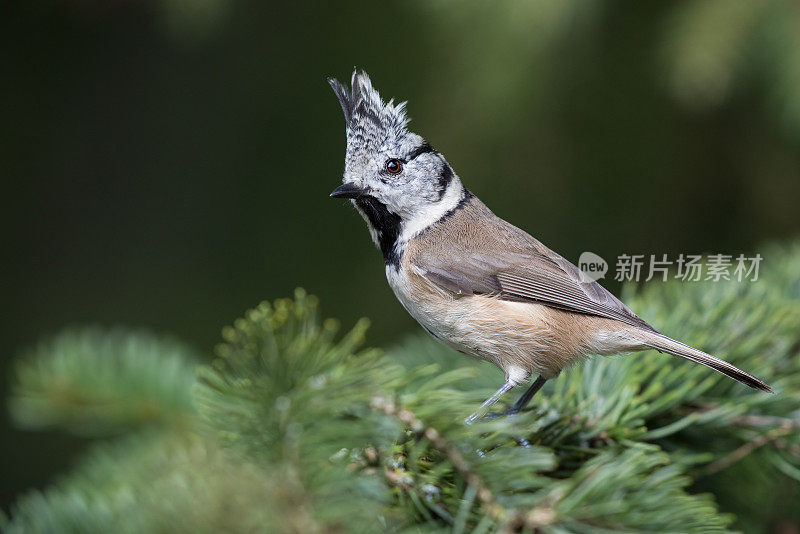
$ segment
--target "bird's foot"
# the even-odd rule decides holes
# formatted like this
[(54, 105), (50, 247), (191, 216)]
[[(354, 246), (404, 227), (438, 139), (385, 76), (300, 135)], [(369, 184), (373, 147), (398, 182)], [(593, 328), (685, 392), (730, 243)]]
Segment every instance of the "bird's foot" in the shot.
[(521, 410), (513, 408), (513, 407), (503, 412), (485, 412), (479, 411), (472, 414), (464, 420), (465, 425), (470, 425), (480, 419), (491, 420), (502, 417), (510, 416), (515, 415), (521, 412)]
[(519, 413), (522, 410), (511, 408), (503, 412), (491, 412), (486, 414), (485, 417), (487, 419), (493, 419), (501, 417), (511, 416)]
[(509, 415), (513, 415), (515, 412), (505, 411), (507, 412), (491, 412), (485, 413), (479, 412), (475, 412), (465, 419), (465, 424), (470, 425), (476, 421), (482, 419), (487, 420), (491, 420)]
[(483, 412), (479, 411), (474, 413), (469, 416), (464, 420), (464, 424), (469, 425), (473, 424), (476, 421), (480, 419), (486, 415)]

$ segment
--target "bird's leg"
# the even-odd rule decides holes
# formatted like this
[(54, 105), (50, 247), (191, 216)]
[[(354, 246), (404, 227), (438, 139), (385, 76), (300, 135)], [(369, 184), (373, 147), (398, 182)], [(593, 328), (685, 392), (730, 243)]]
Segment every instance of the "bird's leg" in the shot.
[(539, 390), (543, 386), (547, 379), (546, 379), (540, 375), (534, 382), (525, 392), (514, 405), (501, 415), (513, 415), (521, 411), (525, 408), (532, 398)]
[(505, 412), (497, 413), (490, 413), (486, 414), (486, 417), (494, 418), (503, 416), (507, 416), (517, 414), (525, 408), (532, 398), (545, 383), (547, 380), (540, 375), (536, 380), (525, 392), (515, 404)]
[(495, 403), (506, 393), (513, 388), (515, 384), (507, 380), (493, 395), (484, 402), (482, 404), (478, 410), (465, 419), (465, 423), (469, 425), (486, 414), (487, 410)]

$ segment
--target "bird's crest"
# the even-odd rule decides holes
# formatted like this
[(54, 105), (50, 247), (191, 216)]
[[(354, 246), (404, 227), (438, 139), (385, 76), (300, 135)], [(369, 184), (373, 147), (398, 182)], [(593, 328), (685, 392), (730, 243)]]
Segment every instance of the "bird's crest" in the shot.
[(359, 150), (377, 150), (390, 143), (397, 143), (407, 132), (408, 119), (405, 112), (406, 101), (395, 105), (393, 99), (386, 103), (382, 100), (378, 91), (373, 88), (369, 76), (363, 71), (355, 70), (352, 75), (350, 91), (344, 84), (333, 78), (328, 80), (340, 102), (345, 117), (348, 151)]

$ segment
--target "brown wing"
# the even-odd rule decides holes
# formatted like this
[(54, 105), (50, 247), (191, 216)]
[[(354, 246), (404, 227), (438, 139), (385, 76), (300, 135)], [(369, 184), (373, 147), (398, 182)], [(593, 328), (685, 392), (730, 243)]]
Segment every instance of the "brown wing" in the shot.
[[(653, 328), (598, 283), (588, 278), (574, 265), (521, 230), (501, 220), (481, 204), (475, 208), (485, 212), (476, 217), (468, 211), (464, 215), (447, 222), (455, 231), (439, 230), (440, 235), (423, 236), (432, 246), (421, 246), (410, 260), (419, 272), (433, 283), (458, 295), (487, 294), (510, 300), (533, 301), (564, 310), (614, 319), (630, 325), (655, 332)], [(482, 228), (474, 228), (475, 223), (479, 223)]]

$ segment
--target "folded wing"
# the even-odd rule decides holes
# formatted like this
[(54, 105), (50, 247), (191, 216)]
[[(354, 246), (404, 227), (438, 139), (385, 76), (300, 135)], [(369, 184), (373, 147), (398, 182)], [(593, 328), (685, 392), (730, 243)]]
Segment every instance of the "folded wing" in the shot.
[[(563, 310), (613, 319), (655, 333), (654, 328), (640, 318), (601, 285), (585, 276), (580, 270), (568, 261), (537, 242), (531, 243), (532, 238), (524, 234), (531, 246), (494, 247), (481, 252), (470, 250), (454, 250), (452, 254), (431, 254), (421, 253), (412, 262), (421, 274), (435, 284), (457, 295), (485, 294), (498, 296), (503, 299), (522, 301), (532, 301)], [(523, 240), (511, 240), (506, 243), (519, 243)]]

